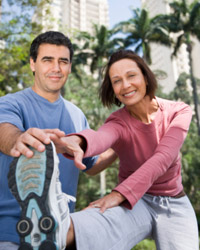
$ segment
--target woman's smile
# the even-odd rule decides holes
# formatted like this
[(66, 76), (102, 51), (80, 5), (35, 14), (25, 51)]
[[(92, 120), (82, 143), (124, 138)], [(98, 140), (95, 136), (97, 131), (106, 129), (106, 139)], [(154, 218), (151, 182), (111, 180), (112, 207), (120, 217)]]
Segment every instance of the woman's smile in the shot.
[(126, 106), (128, 107), (133, 106), (142, 102), (146, 94), (146, 88), (147, 84), (146, 83), (143, 75), (141, 71), (136, 62), (130, 59), (122, 59), (112, 64), (111, 68), (110, 66), (109, 74), (114, 92), (117, 99)]
[(124, 97), (129, 97), (135, 95), (136, 91), (135, 89), (134, 91), (132, 91), (128, 93), (123, 94)]

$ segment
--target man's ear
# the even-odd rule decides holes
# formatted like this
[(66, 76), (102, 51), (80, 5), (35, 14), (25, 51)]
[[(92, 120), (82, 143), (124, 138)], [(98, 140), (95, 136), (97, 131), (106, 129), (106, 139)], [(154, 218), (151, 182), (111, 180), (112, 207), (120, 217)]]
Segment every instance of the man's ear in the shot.
[(35, 73), (35, 63), (33, 59), (31, 57), (30, 59), (30, 67), (33, 73), (34, 71)]
[(72, 63), (70, 64), (69, 75), (71, 73), (72, 67)]

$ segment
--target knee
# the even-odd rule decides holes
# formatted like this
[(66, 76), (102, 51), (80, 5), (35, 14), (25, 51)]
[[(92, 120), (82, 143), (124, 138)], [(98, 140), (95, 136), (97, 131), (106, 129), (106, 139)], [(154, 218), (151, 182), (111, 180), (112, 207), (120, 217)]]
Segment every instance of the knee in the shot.
[(67, 234), (67, 248), (65, 249), (71, 249), (75, 250), (76, 249), (75, 244), (75, 234), (74, 227), (72, 219), (70, 222), (70, 226)]

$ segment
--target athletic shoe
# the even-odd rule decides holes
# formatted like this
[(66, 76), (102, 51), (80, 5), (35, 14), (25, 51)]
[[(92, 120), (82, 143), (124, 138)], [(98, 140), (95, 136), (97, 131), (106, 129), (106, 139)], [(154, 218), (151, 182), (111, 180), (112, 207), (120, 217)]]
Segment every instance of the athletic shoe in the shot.
[(62, 193), (61, 186), (59, 179), (59, 172), (58, 168), (59, 160), (53, 143), (46, 145), (46, 150), (41, 153), (32, 148), (31, 149), (34, 153), (33, 158), (27, 158), (22, 155), (18, 158), (14, 159), (10, 166), (8, 177), (9, 188), (21, 207), (21, 218), (17, 224), (17, 231), (20, 236), (20, 245), (19, 250), (60, 250), (65, 249), (67, 234), (70, 224), (70, 220), (68, 204), (70, 200), (75, 201), (75, 198)]

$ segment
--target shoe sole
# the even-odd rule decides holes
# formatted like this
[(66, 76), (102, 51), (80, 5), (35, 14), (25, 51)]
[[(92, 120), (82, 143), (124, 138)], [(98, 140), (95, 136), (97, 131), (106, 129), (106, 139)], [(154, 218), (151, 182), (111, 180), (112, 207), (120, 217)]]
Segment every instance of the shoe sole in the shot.
[(34, 153), (33, 158), (27, 158), (22, 155), (18, 158), (14, 158), (13, 162), (11, 163), (8, 175), (8, 184), (11, 191), (21, 207), (21, 218), (18, 222), (16, 228), (20, 238), (20, 245), (19, 250), (58, 250), (55, 240), (55, 234), (57, 223), (50, 212), (48, 202), (48, 193), (54, 169), (54, 164), (53, 149), (51, 144), (48, 144), (45, 151), (41, 153), (32, 148), (31, 149)]

